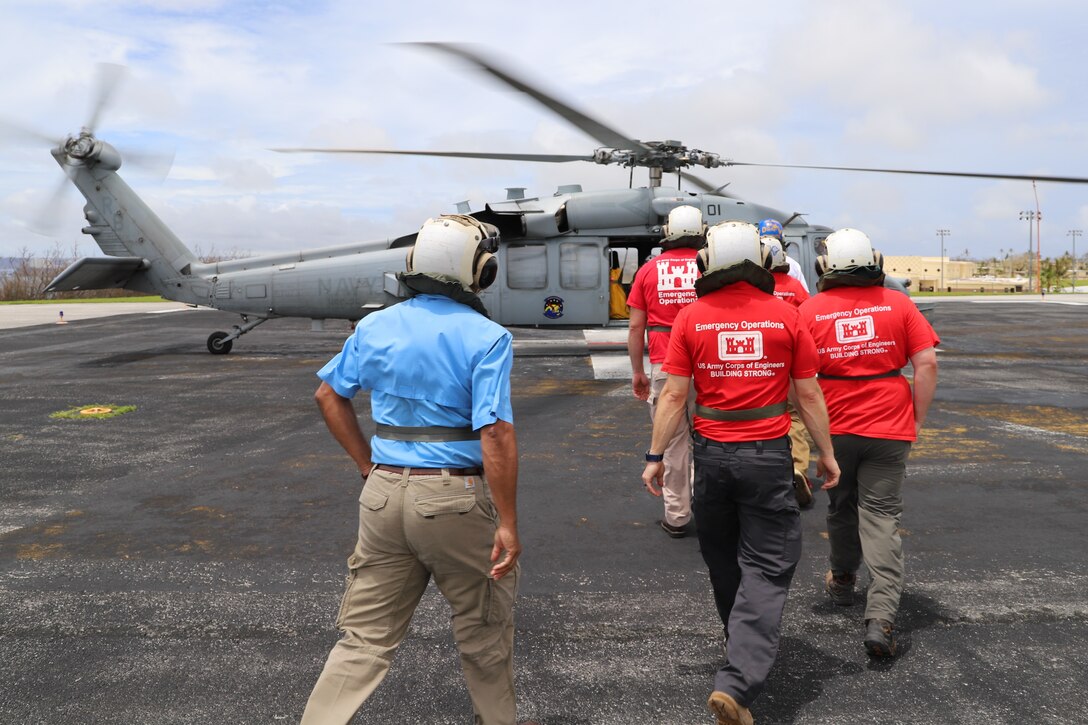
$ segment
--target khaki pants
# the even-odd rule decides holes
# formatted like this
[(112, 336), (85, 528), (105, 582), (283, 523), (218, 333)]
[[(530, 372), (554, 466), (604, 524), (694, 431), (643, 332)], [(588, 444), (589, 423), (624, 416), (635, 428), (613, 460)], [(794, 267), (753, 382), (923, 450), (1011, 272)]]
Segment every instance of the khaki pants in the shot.
[(901, 489), (911, 444), (906, 441), (871, 438), (853, 435), (834, 435), (833, 440), (836, 460), (841, 470), (840, 484), (828, 490), (830, 502), (827, 519), (830, 547), (830, 564), (834, 572), (854, 573), (863, 560), (869, 570), (872, 580), (868, 590), (865, 619), (879, 618), (895, 623), (904, 581), (904, 560), (899, 527), (902, 511)]
[[(673, 526), (684, 526), (691, 518), (691, 498), (693, 473), (691, 431), (695, 400), (694, 385), (689, 390), (687, 412), (685, 417), (666, 446), (664, 453), (664, 472), (661, 486), (665, 513), (664, 518), (667, 523)], [(652, 421), (656, 413), (657, 402), (668, 376), (661, 368), (660, 362), (651, 365), (651, 390), (649, 399)]]
[(359, 542), (348, 561), (349, 574), (336, 625), (344, 634), (332, 650), (309, 699), (301, 722), (305, 725), (347, 724), (383, 679), (431, 577), (451, 606), (453, 633), (460, 653), (462, 667), (478, 725), (516, 725), (516, 708), (513, 675), (513, 608), (519, 570), (496, 582), (489, 577), (497, 516), (483, 477), (449, 475), (411, 476), (374, 469), (360, 494)]
[(791, 418), (791, 424), (789, 435), (792, 445), (792, 456), (794, 472), (806, 476), (810, 465), (810, 446), (807, 431), (797, 411), (793, 406), (788, 406)]

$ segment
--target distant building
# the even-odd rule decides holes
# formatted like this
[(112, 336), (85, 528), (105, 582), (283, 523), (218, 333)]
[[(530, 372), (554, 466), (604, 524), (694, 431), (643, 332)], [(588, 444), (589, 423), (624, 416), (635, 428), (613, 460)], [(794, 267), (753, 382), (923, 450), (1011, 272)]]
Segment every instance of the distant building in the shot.
[(1028, 282), (1024, 277), (1001, 278), (993, 276), (977, 277), (978, 267), (977, 262), (953, 260), (936, 256), (895, 256), (889, 255), (884, 257), (884, 271), (888, 275), (910, 279), (910, 290), (923, 292), (940, 290), (950, 291), (1001, 292), (1021, 292), (1027, 290)]

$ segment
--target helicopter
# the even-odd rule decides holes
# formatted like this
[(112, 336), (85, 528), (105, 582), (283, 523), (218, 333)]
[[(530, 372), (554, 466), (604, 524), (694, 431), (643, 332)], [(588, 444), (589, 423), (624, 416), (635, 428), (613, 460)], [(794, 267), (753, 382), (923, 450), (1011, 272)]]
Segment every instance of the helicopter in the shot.
[[(709, 225), (726, 220), (757, 221), (773, 217), (783, 225), (786, 250), (799, 262), (811, 287), (815, 288), (815, 260), (832, 228), (807, 222), (801, 213), (788, 213), (739, 198), (688, 170), (694, 167), (711, 170), (736, 166), (753, 166), (1088, 183), (1088, 178), (756, 163), (731, 160), (672, 140), (639, 142), (542, 91), (464, 45), (440, 43), (413, 44), (463, 60), (506, 85), (524, 93), (603, 144), (587, 155), (492, 153), (376, 149), (278, 148), (282, 153), (387, 154), (559, 163), (586, 162), (629, 168), (629, 188), (586, 192), (580, 185), (566, 185), (547, 196), (526, 196), (523, 188), (508, 188), (507, 198), (473, 213), (464, 201), (456, 209), (500, 229), (497, 281), (479, 295), (493, 320), (508, 326), (595, 326), (609, 323), (610, 272), (619, 256), (644, 262), (661, 243), (663, 223), (671, 210), (681, 205), (697, 206)], [(84, 233), (91, 235), (106, 256), (79, 258), (50, 282), (45, 291), (121, 288), (154, 294), (183, 303), (237, 313), (242, 320), (229, 331), (214, 331), (206, 340), (212, 354), (229, 354), (235, 340), (268, 320), (286, 317), (310, 318), (317, 330), (327, 318), (354, 321), (409, 296), (397, 278), (416, 235), (208, 263), (201, 262), (120, 177), (121, 153), (94, 134), (95, 123), (112, 90), (112, 82), (104, 82), (87, 125), (51, 150), (55, 160), (86, 200)], [(664, 174), (673, 174), (699, 191), (666, 188), (661, 184)], [(633, 187), (634, 168), (648, 169), (648, 186)]]

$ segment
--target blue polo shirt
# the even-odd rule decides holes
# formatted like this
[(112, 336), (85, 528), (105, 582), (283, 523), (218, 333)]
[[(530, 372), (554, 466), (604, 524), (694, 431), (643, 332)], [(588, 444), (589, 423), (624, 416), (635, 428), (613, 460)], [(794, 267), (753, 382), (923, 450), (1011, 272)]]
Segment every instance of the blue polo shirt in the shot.
[[(465, 305), (439, 295), (420, 295), (362, 318), (340, 352), (316, 374), (338, 394), (350, 399), (360, 390), (371, 390), (371, 409), (374, 422), (396, 426), (437, 426), (482, 428), (499, 420), (514, 422), (510, 400), (510, 375), (513, 361), (512, 336), (507, 330)], [(480, 441), (425, 442), (388, 440), (374, 435), (370, 440), (373, 463), (428, 468), (482, 466), (482, 455)]]

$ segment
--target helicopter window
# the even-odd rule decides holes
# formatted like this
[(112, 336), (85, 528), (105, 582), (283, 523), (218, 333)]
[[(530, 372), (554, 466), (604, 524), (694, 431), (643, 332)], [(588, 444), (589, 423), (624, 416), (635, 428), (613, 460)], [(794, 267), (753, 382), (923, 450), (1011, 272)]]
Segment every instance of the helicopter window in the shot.
[(546, 247), (542, 245), (511, 245), (506, 247), (507, 286), (511, 289), (544, 289), (547, 282), (547, 270)]
[(560, 245), (560, 286), (566, 289), (594, 289), (600, 285), (602, 256), (600, 252), (600, 247), (593, 244), (585, 244), (565, 243)]

